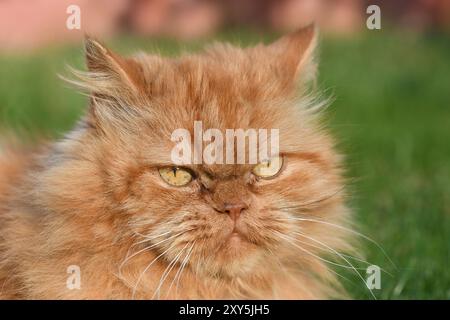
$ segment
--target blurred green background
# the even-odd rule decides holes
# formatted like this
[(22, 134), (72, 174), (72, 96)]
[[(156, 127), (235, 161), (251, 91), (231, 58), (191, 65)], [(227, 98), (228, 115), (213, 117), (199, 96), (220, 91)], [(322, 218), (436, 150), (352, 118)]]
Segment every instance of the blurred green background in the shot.
[[(341, 142), (339, 148), (346, 154), (353, 196), (351, 202), (361, 226), (360, 231), (380, 244), (398, 268), (393, 267), (380, 250), (369, 242), (363, 241), (366, 252), (366, 260), (387, 270), (391, 275), (382, 273), (381, 290), (373, 290), (376, 297), (382, 299), (450, 299), (450, 104), (450, 43), (448, 35), (421, 35), (395, 32), (367, 31), (350, 38), (323, 38), (320, 47), (320, 87), (335, 99), (327, 113), (330, 126)], [(58, 137), (71, 128), (86, 106), (86, 98), (59, 80), (56, 74), (66, 74), (65, 64), (83, 68), (83, 49), (81, 44), (49, 48), (26, 54), (0, 55), (0, 126), (29, 137), (41, 136)], [(123, 37), (107, 43), (119, 53), (130, 53), (141, 49), (173, 55), (183, 50), (196, 50), (211, 39), (181, 44), (167, 39), (153, 40)], [(371, 299), (370, 294), (361, 279), (347, 271), (335, 269), (349, 279), (344, 281), (353, 299)], [(224, 32), (213, 38), (238, 44), (249, 45), (263, 38), (241, 30), (237, 32)], [(358, 263), (362, 276), (366, 277), (364, 263)], [(262, 39), (268, 41), (273, 35)]]

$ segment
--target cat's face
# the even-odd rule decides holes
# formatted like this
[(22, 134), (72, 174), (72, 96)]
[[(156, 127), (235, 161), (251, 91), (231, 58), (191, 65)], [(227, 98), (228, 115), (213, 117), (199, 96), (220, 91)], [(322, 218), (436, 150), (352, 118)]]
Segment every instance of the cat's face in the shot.
[[(246, 273), (281, 253), (294, 256), (301, 254), (290, 241), (300, 231), (317, 237), (322, 236), (319, 226), (300, 225), (294, 218), (302, 213), (324, 216), (328, 211), (327, 206), (340, 206), (340, 197), (333, 198), (341, 188), (338, 156), (334, 153), (330, 139), (318, 129), (307, 98), (297, 96), (296, 84), (300, 77), (308, 77), (314, 30), (306, 29), (269, 45), (245, 49), (217, 46), (203, 54), (176, 59), (164, 59), (152, 56), (142, 56), (127, 60), (119, 57), (102, 48), (95, 42), (88, 42), (88, 62), (92, 75), (83, 81), (93, 93), (91, 109), (87, 122), (96, 132), (87, 143), (95, 147), (110, 201), (126, 216), (126, 227), (145, 246), (150, 247), (168, 261), (184, 262), (199, 272), (212, 274), (235, 275)], [(274, 167), (263, 175), (256, 164), (190, 164), (176, 166), (170, 158), (175, 142), (171, 141), (171, 134), (178, 128), (186, 129), (194, 135), (194, 121), (202, 121), (203, 130), (214, 128), (225, 134), (225, 129), (278, 129), (280, 154), (266, 165)]]

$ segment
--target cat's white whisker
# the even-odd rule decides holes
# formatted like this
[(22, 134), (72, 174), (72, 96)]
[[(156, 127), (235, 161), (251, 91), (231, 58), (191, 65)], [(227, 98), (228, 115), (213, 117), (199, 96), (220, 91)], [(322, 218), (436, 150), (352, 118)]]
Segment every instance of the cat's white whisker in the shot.
[(198, 277), (199, 273), (200, 263), (201, 261), (203, 262), (205, 262), (201, 260), (203, 260), (204, 260), (204, 255), (202, 250), (199, 250), (199, 256), (197, 260), (195, 271), (195, 273)]
[(145, 240), (140, 241), (134, 244), (138, 244), (144, 242), (153, 240), (160, 237), (168, 234), (173, 232), (170, 230), (168, 231), (158, 235), (149, 237), (148, 235), (145, 235), (136, 231), (134, 231), (134, 234), (141, 237), (145, 238)]
[[(169, 237), (149, 246), (147, 246), (142, 249), (141, 249), (134, 253), (130, 256), (127, 255), (123, 262), (120, 264), (119, 269), (119, 276), (122, 276), (122, 269), (126, 263), (134, 257), (138, 255), (143, 252), (147, 251), (165, 242), (183, 234), (189, 231), (193, 230), (194, 229), (190, 229), (183, 231)], [(147, 240), (145, 241), (141, 241), (132, 245), (132, 246), (145, 242), (149, 241), (151, 240)]]
[(266, 207), (265, 209), (274, 210), (287, 210), (292, 209), (290, 210), (297, 209), (308, 209), (310, 206), (324, 202), (333, 198), (341, 193), (345, 191), (345, 187), (343, 187), (336, 190), (336, 191), (329, 194), (326, 194), (320, 198), (305, 202), (289, 206), (270, 207)]
[(193, 247), (194, 247), (196, 241), (194, 241), (190, 248), (189, 248), (187, 253), (182, 262), (180, 267), (175, 275), (175, 276), (172, 281), (167, 292), (166, 298), (168, 296), (173, 285), (176, 280), (176, 295), (178, 298), (178, 286), (181, 275), (191, 255)]
[(310, 255), (322, 261), (332, 265), (340, 267), (346, 269), (352, 269), (350, 266), (344, 265), (328, 260), (317, 255), (293, 242), (294, 241), (302, 243), (302, 242), (295, 238), (285, 235), (278, 233), (278, 236), (282, 238), (291, 244)]
[(159, 283), (151, 298), (152, 301), (156, 296), (157, 296), (159, 300), (160, 296), (160, 291), (162, 286), (166, 279), (177, 263), (178, 261), (185, 249), (189, 244), (189, 241), (179, 252), (174, 258), (168, 265), (161, 276)]
[[(357, 274), (364, 284), (366, 283), (364, 278), (354, 266), (344, 257), (337, 251), (326, 244), (318, 240), (308, 236), (300, 232), (296, 232), (295, 234), (306, 238), (310, 240), (320, 244), (332, 251), (337, 255), (343, 259)], [(366, 286), (369, 290), (372, 296), (376, 301), (377, 299), (372, 290)]]
[(137, 289), (140, 282), (142, 278), (151, 266), (161, 257), (166, 254), (167, 254), (168, 251), (174, 247), (175, 243), (173, 243), (173, 244), (149, 263), (140, 275), (137, 280), (132, 292), (132, 300), (134, 300)]
[[(308, 244), (297, 239), (289, 237), (289, 236), (284, 237), (284, 235), (278, 232), (275, 232), (279, 235), (277, 236), (282, 238), (288, 243), (299, 249), (309, 255), (317, 259), (326, 263), (340, 267), (347, 269), (352, 269), (348, 266), (339, 264), (332, 261), (330, 261), (317, 255), (297, 244), (293, 241), (299, 242), (304, 244)], [(330, 268), (327, 270), (340, 277), (348, 281), (350, 281), (350, 280), (337, 272)]]
[[(119, 267), (119, 274), (121, 274), (121, 270), (126, 263), (128, 261), (139, 254), (143, 252), (151, 249), (158, 245), (163, 243), (174, 238), (175, 237), (181, 235), (181, 233), (179, 233), (174, 235), (173, 235), (168, 238), (162, 240), (150, 246), (147, 246), (141, 249), (134, 253), (130, 256), (127, 256), (124, 261), (123, 261)], [(133, 246), (138, 244), (141, 243), (142, 243), (147, 241), (143, 241), (133, 244)]]
[[(294, 238), (296, 242), (298, 242), (306, 245), (313, 248), (318, 249), (327, 253), (331, 253), (336, 255), (336, 253), (328, 249), (327, 247), (314, 245), (308, 242), (300, 240), (301, 239)], [(339, 265), (343, 268), (348, 269), (354, 269), (350, 266), (342, 265)], [(355, 269), (362, 270), (367, 270), (364, 268), (357, 268)], [(296, 232), (292, 232), (297, 235), (302, 235)], [(345, 255), (341, 253), (341, 255), (345, 256)], [(350, 257), (352, 257), (351, 255)], [(326, 249), (328, 250), (325, 250)]]
[(321, 220), (308, 218), (293, 217), (289, 217), (290, 220), (303, 221), (320, 223), (340, 229), (363, 238), (375, 245), (383, 254), (389, 261), (396, 270), (397, 268), (395, 264), (390, 258), (382, 247), (382, 246), (377, 243), (376, 241), (369, 237), (361, 233), (343, 226), (339, 225), (329, 222)]
[[(192, 255), (193, 251), (194, 250), (192, 250), (194, 246), (193, 244), (190, 254), (189, 252), (189, 254), (185, 264), (182, 267), (182, 269), (180, 275), (178, 277), (176, 284), (176, 297), (178, 297), (178, 295), (179, 283), (184, 270)], [(195, 244), (196, 241), (194, 241), (194, 245)]]
[[(169, 234), (173, 231), (168, 231), (167, 233), (153, 237), (145, 237), (145, 239), (137, 242), (133, 245), (136, 245), (151, 241), (162, 236), (166, 234)], [(178, 233), (166, 239), (166, 240), (182, 234), (189, 231), (193, 230), (194, 229), (189, 229)], [(159, 241), (158, 245), (160, 243)]]
[[(360, 262), (369, 265), (374, 265), (374, 263), (372, 263), (366, 260), (347, 254), (341, 253), (344, 257)], [(322, 250), (323, 250), (323, 248), (309, 243), (305, 243), (312, 247)], [(394, 276), (389, 272), (383, 268), (380, 268), (380, 270), (384, 272), (388, 275), (392, 277)], [(290, 218), (288, 219), (283, 219), (281, 220), (292, 221), (296, 220), (298, 219)], [(278, 220), (280, 220), (279, 218)], [(336, 226), (338, 226), (337, 224)]]
[[(352, 281), (346, 277), (337, 272), (331, 268), (330, 268), (327, 270), (339, 277), (351, 283), (352, 283)], [(268, 249), (268, 250), (272, 255), (274, 257), (279, 261), (280, 268), (283, 270), (285, 270), (284, 266), (282, 265), (280, 260), (277, 256), (272, 250)], [(295, 239), (295, 241), (303, 243), (313, 247), (316, 248), (323, 249), (319, 247), (299, 240), (300, 239)], [(346, 268), (350, 268), (347, 266), (342, 266), (342, 267)], [(287, 274), (288, 274), (288, 272), (284, 272)], [(271, 233), (275, 234), (274, 232)]]

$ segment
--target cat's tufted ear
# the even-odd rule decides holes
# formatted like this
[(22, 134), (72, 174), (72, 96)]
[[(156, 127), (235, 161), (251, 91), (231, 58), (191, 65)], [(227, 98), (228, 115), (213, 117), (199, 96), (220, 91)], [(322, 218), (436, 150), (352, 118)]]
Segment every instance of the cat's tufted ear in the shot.
[(139, 64), (133, 60), (124, 58), (108, 49), (95, 39), (86, 36), (85, 41), (86, 62), (89, 72), (90, 91), (95, 94), (96, 93), (105, 96), (116, 94), (124, 90), (132, 92), (136, 92), (141, 88), (142, 82)]
[(316, 25), (312, 24), (308, 26), (286, 35), (276, 41), (268, 46), (270, 53), (275, 56), (276, 61), (275, 62), (283, 77), (286, 77), (286, 80), (302, 80), (306, 81), (315, 79), (317, 67), (314, 58), (314, 54), (317, 41), (317, 30)]
[(136, 113), (138, 106), (144, 104), (144, 89), (145, 82), (142, 75), (141, 66), (135, 60), (125, 58), (115, 53), (108, 49), (99, 42), (87, 36), (85, 42), (86, 61), (88, 72), (71, 69), (76, 79), (65, 79), (69, 82), (84, 91), (88, 92), (90, 96), (90, 104), (86, 119), (89, 128), (95, 128), (105, 132), (110, 129), (111, 133), (121, 123), (133, 121), (132, 115)]

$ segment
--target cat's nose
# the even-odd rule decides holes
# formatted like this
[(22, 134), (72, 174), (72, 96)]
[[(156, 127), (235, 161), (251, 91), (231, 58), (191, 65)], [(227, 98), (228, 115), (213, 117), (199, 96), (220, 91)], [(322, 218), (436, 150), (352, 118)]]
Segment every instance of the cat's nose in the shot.
[(246, 204), (243, 202), (239, 202), (235, 203), (225, 203), (224, 206), (224, 211), (231, 217), (233, 221), (237, 221), (243, 211), (248, 208), (247, 204)]

